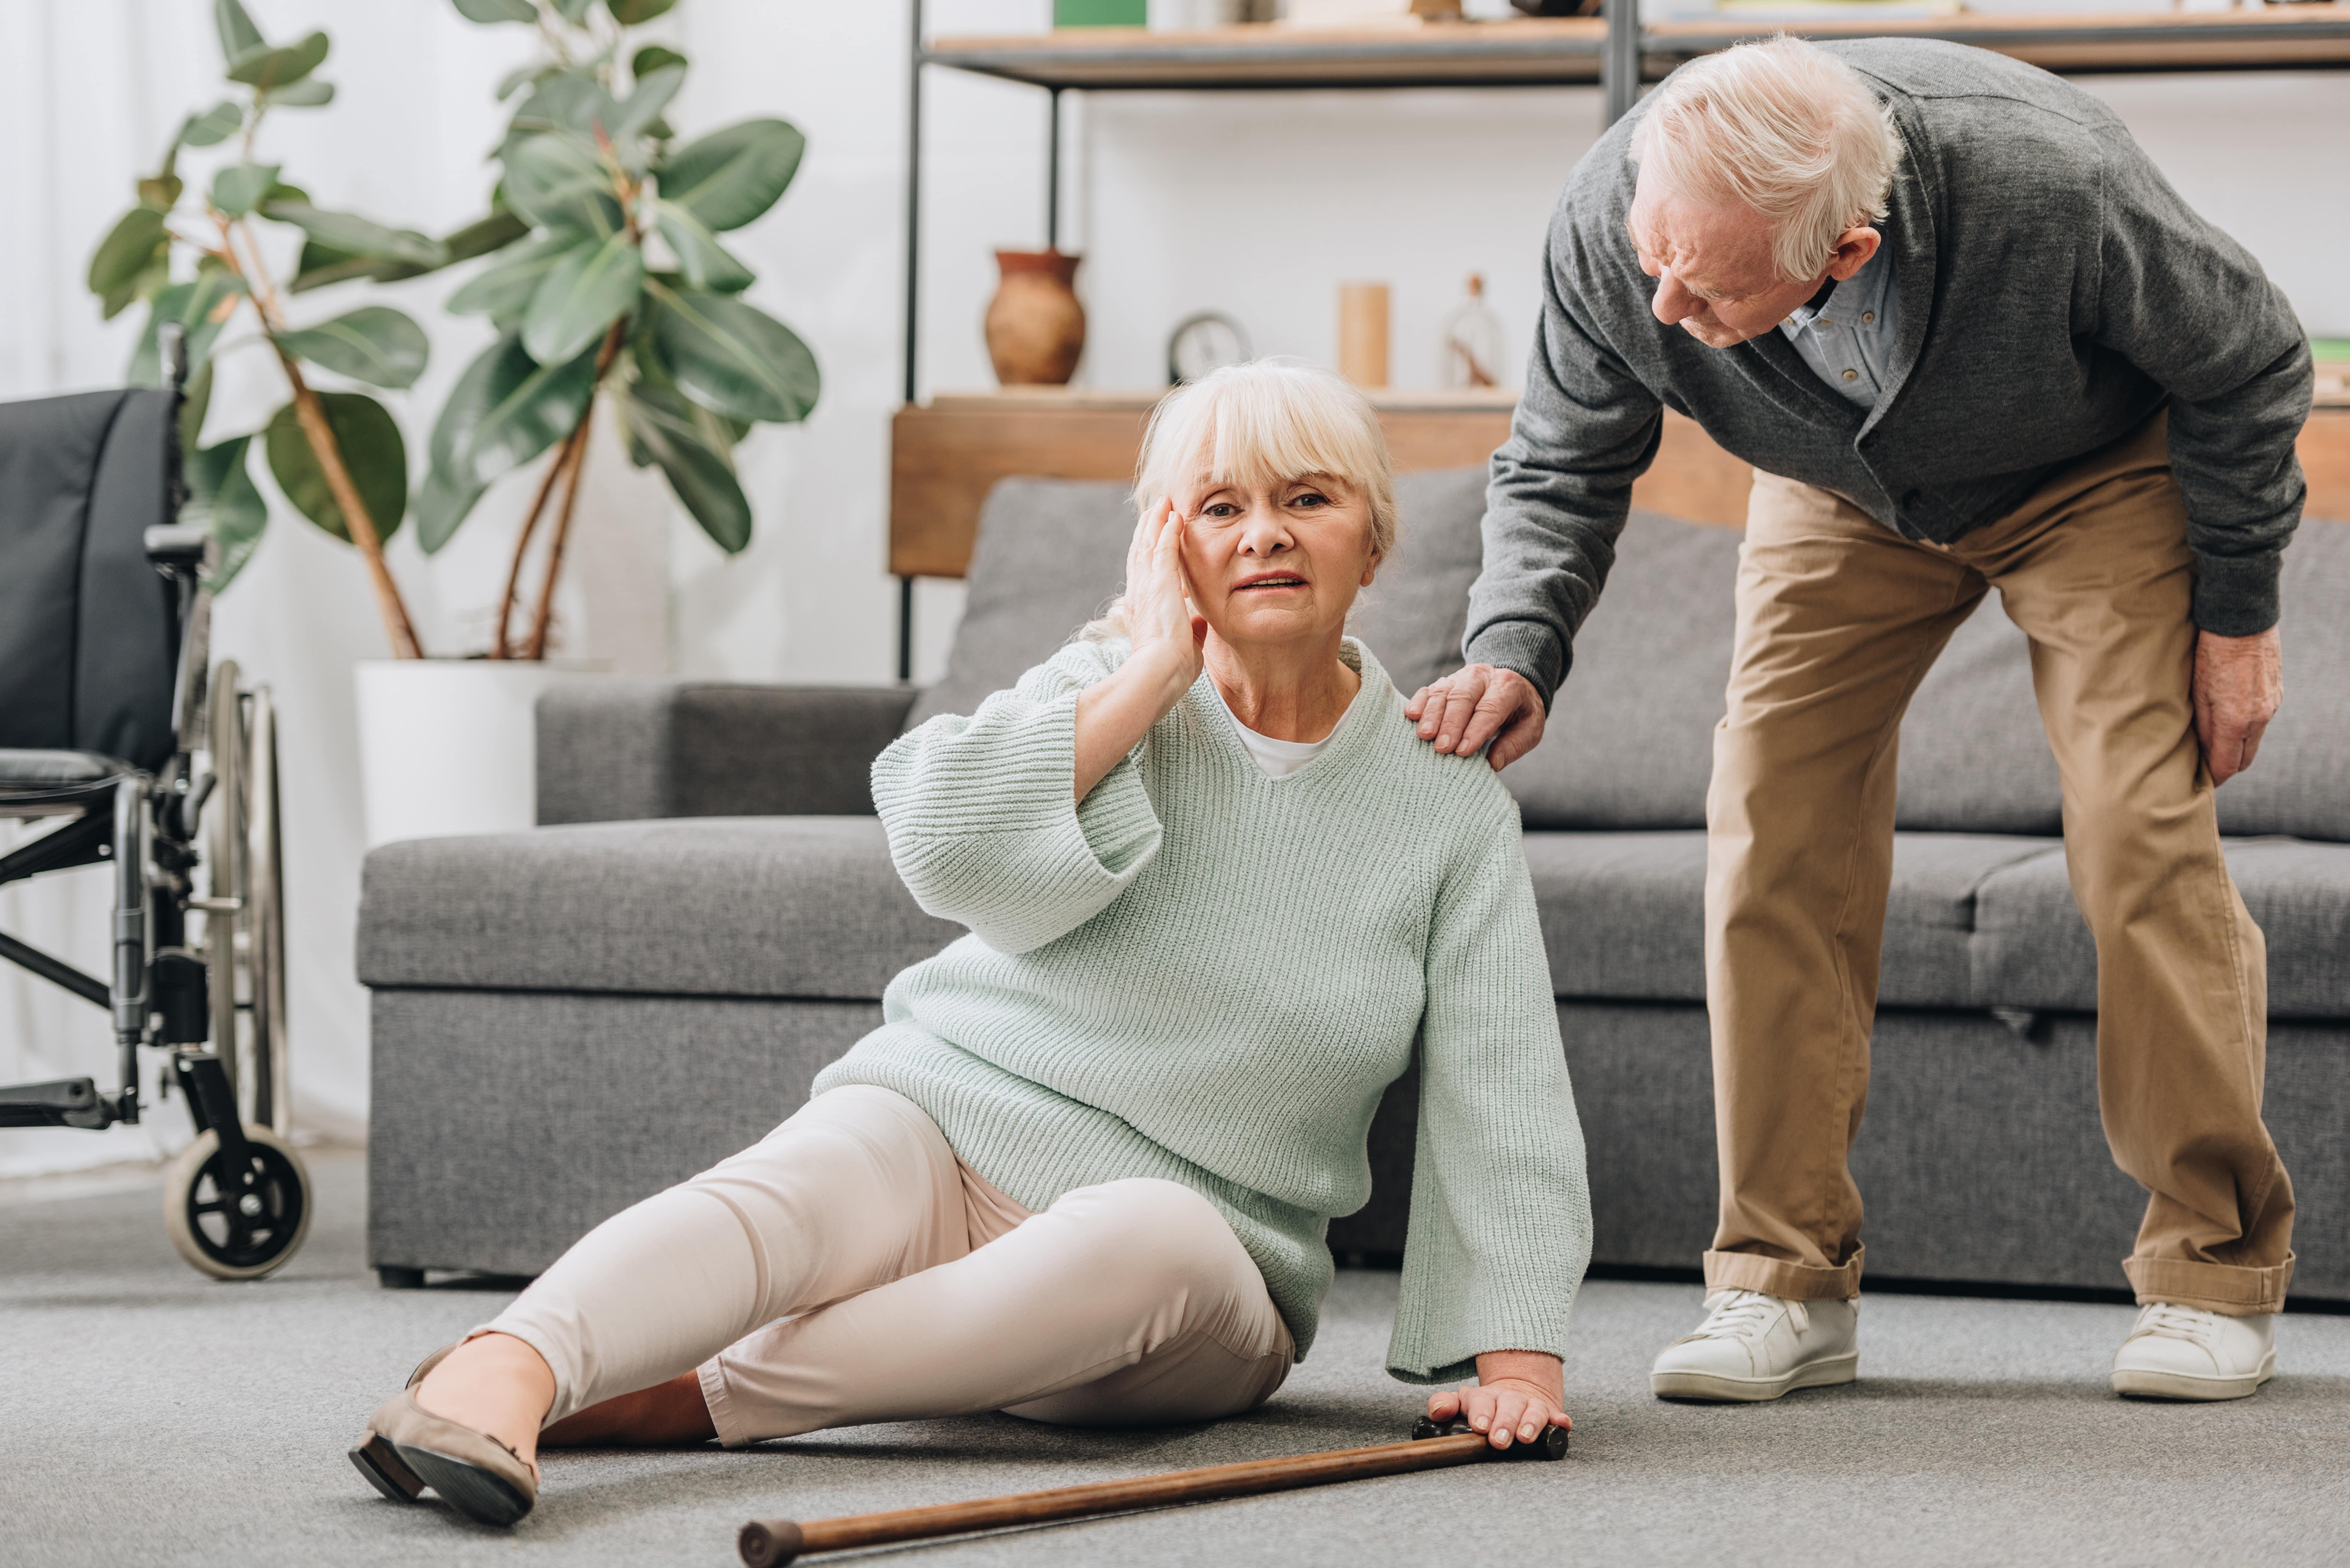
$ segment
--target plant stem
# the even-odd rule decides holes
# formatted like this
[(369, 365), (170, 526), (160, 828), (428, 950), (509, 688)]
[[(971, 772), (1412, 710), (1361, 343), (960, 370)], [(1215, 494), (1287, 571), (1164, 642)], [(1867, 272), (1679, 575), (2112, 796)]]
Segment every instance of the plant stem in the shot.
[(397, 659), (421, 659), (426, 657), (384, 558), (380, 537), (347, 470), (336, 438), (318, 396), (307, 386), (294, 358), (278, 348), (279, 359), (293, 390), (296, 417), (346, 523), (352, 542), (359, 549), (369, 567), (378, 604)]
[(307, 384), (296, 360), (277, 343), (276, 333), (284, 326), (273, 281), (257, 261), (249, 269), (239, 260), (228, 222), (220, 220), (221, 260), (245, 283), (258, 321), (278, 358), (290, 388), (298, 422), (346, 522), (347, 532), (367, 564), (376, 598), (395, 658), (421, 659), (425, 655), (400, 594), (383, 557), (382, 538), (348, 474), (337, 440), (318, 396)]
[(526, 549), (555, 484), (567, 463), (574, 467), (570, 488), (558, 518), (540, 602), (534, 615), (533, 632), (521, 659), (543, 658), (556, 576), (561, 562), (579, 481), (577, 468), (584, 465), (584, 451), (601, 385), (624, 342), (629, 317), (625, 314), (612, 324), (598, 352), (589, 400), (542, 483), (517, 545), (496, 621), (495, 658), (515, 658), (506, 639)]
[(496, 614), (490, 659), (505, 660), (514, 657), (508, 635), (517, 600), (525, 556), (551, 493), (584, 439), (588, 421), (585, 415), (567, 435), (544, 475), (525, 518)]
[(581, 423), (577, 446), (572, 459), (570, 477), (551, 542), (530, 637), (523, 656), (533, 660), (544, 659), (552, 616), (556, 586), (583, 478), (587, 451), (592, 436), (593, 400)]

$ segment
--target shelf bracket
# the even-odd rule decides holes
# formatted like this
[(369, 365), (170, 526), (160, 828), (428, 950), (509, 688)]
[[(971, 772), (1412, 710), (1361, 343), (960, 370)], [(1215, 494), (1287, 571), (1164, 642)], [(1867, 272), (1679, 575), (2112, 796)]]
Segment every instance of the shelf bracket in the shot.
[(1638, 0), (1603, 0), (1607, 31), (1601, 63), (1601, 73), (1605, 104), (1602, 130), (1611, 126), (1628, 113), (1638, 99), (1641, 65), (1640, 29)]

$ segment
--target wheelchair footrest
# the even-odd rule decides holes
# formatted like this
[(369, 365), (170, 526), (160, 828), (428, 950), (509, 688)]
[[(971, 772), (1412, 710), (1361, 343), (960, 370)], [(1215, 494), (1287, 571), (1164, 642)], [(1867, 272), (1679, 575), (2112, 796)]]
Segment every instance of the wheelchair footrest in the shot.
[(102, 1129), (118, 1118), (114, 1104), (99, 1093), (91, 1078), (82, 1077), (12, 1086), (0, 1087), (0, 1127), (61, 1127)]

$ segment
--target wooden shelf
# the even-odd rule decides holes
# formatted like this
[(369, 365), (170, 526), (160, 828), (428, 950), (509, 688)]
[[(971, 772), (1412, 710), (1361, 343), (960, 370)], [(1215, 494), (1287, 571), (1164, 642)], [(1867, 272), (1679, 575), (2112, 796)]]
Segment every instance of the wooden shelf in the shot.
[[(961, 577), (967, 568), (983, 503), (997, 480), (1014, 475), (1127, 481), (1134, 474), (1146, 416), (1164, 391), (1026, 389), (1002, 392), (944, 394), (900, 410), (893, 421), (889, 570), (904, 576)], [(1459, 393), (1403, 389), (1372, 393), (1399, 472), (1482, 464), (1507, 437), (1514, 399), (1507, 392)], [(1668, 410), (1659, 457), (1633, 490), (1634, 505), (1693, 521), (1742, 526), (1752, 470), (1714, 444), (1693, 421)], [(2350, 408), (2314, 409), (2300, 440), (2299, 453), (2309, 481), (2308, 514), (2350, 522)]]
[[(902, 576), (960, 577), (967, 568), (983, 503), (997, 480), (1016, 475), (1091, 480), (1132, 480), (1147, 415), (1164, 391), (1024, 389), (991, 393), (939, 394), (928, 403), (903, 407), (893, 419), (889, 570)], [(1395, 389), (1373, 392), (1396, 469), (1405, 472), (1484, 464), (1507, 437), (1516, 398), (1511, 392)], [(1752, 471), (1716, 447), (1692, 421), (1669, 411), (1658, 462), (1635, 488), (1635, 504), (1700, 521), (1742, 524)]]
[[(1157, 33), (1137, 28), (1080, 28), (1038, 36), (936, 38), (922, 56), (926, 62), (1041, 87), (1095, 90), (1586, 85), (1598, 82), (1606, 30), (1603, 19), (1531, 19), (1328, 31), (1257, 23), (1193, 33)], [(1969, 44), (2066, 73), (2350, 67), (2350, 5), (2333, 0), (2219, 13), (2103, 13), (2072, 16), (1964, 14), (1945, 17), (1774, 20), (1709, 17), (1657, 24), (1643, 29), (1643, 77), (1653, 81), (1687, 58), (1780, 31), (1817, 39), (1881, 36), (1935, 37)]]

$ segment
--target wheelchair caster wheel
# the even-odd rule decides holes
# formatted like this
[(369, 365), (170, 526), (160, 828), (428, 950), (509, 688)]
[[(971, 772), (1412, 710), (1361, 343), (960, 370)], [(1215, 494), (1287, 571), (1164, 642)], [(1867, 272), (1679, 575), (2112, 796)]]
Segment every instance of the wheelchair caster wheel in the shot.
[(174, 1160), (167, 1172), (163, 1198), (167, 1231), (179, 1255), (199, 1272), (225, 1280), (256, 1279), (281, 1266), (301, 1246), (310, 1217), (310, 1189), (306, 1168), (294, 1149), (271, 1129), (255, 1125), (243, 1132), (250, 1151), (249, 1168), (240, 1171), (225, 1169), (216, 1132), (204, 1131)]

